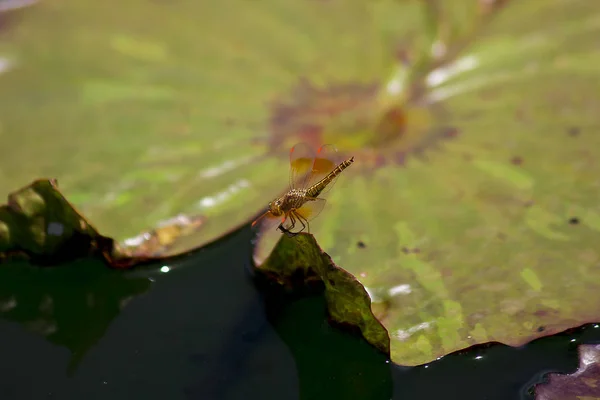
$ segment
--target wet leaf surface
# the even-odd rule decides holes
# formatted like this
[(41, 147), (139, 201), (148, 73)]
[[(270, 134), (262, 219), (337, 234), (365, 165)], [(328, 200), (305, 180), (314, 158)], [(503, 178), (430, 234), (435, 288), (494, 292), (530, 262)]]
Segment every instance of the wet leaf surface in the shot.
[[(599, 137), (600, 122), (594, 110), (599, 108), (597, 70), (590, 67), (598, 62), (596, 41), (600, 31), (598, 4), (588, 2), (530, 1), (504, 3), (502, 7), (455, 41), (450, 34), (438, 62), (423, 56), (421, 75), (406, 63), (408, 81), (395, 77), (377, 91), (397, 92), (406, 87), (410, 94), (403, 106), (385, 116), (383, 125), (351, 124), (349, 129), (329, 129), (340, 122), (334, 114), (324, 125), (315, 142), (339, 142), (344, 152), (358, 160), (343, 175), (328, 196), (329, 206), (310, 227), (321, 247), (365, 285), (373, 301), (374, 312), (390, 333), (392, 360), (405, 366), (425, 363), (456, 350), (493, 340), (517, 347), (533, 339), (598, 319), (600, 303), (598, 253), (600, 209), (598, 203)], [(262, 236), (254, 258), (260, 263), (272, 249), (278, 236), (271, 233)], [(375, 148), (364, 149), (365, 142)]]
[(548, 379), (546, 383), (536, 385), (535, 390), (536, 395), (535, 400), (593, 400), (600, 399), (600, 345), (580, 345), (579, 352), (580, 364), (578, 370), (571, 374), (549, 374)]

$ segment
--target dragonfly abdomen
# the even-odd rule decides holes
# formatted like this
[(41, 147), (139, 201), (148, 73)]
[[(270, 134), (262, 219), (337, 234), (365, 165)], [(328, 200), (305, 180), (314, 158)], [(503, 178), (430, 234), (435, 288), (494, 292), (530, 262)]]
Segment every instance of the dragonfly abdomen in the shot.
[(354, 162), (354, 157), (352, 157), (342, 162), (320, 181), (315, 184), (306, 190), (306, 196), (315, 198), (319, 196), (319, 195), (328, 184), (344, 170)]

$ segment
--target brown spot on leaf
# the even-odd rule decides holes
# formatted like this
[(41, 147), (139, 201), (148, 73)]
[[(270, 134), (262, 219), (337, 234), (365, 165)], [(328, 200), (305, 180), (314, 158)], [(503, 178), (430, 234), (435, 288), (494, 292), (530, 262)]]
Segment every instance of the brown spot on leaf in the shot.
[(528, 110), (527, 110), (523, 108), (520, 108), (515, 111), (515, 119), (521, 122), (529, 122), (529, 119)]
[(441, 127), (433, 128), (434, 107), (425, 107), (418, 99), (412, 99), (406, 103), (385, 104), (379, 100), (380, 85), (373, 83), (357, 83), (353, 82), (317, 85), (304, 77), (288, 93), (282, 93), (267, 105), (270, 109), (269, 128), (270, 132), (268, 144), (273, 153), (282, 154), (298, 142), (305, 142), (316, 149), (325, 143), (338, 144), (342, 142), (344, 147), (339, 147), (341, 157), (352, 155), (359, 159), (364, 167), (372, 169), (381, 168), (391, 163), (404, 166), (407, 155), (421, 155), (429, 149), (440, 149), (439, 142), (458, 136), (458, 130), (454, 127)]
[(459, 131), (457, 128), (453, 127), (448, 127), (445, 131), (443, 135), (444, 136), (447, 138), (454, 138), (458, 136), (459, 132)]
[(403, 110), (398, 107), (394, 107), (385, 113), (379, 122), (375, 130), (377, 138), (375, 139), (378, 144), (384, 144), (389, 143), (399, 138), (402, 134), (406, 126), (406, 116)]
[(514, 165), (522, 165), (523, 163), (523, 159), (520, 157), (516, 156), (511, 159), (511, 163)]
[(396, 165), (403, 166), (405, 165), (406, 161), (406, 153), (404, 152), (398, 152), (394, 154), (393, 159)]
[(358, 241), (357, 243), (357, 247), (360, 248), (366, 248), (366, 244), (362, 241)]
[(377, 168), (381, 168), (387, 164), (387, 161), (385, 157), (381, 154), (380, 154), (376, 156), (375, 163), (375, 167)]
[(510, 1), (508, 0), (480, 0), (479, 2), (480, 10), (482, 14), (491, 14), (496, 12), (504, 6)]
[(445, 278), (447, 278), (453, 276), (454, 271), (450, 268), (442, 268), (441, 271), (441, 275)]
[(277, 149), (283, 147), (287, 149), (300, 141), (304, 141), (316, 148), (324, 143), (322, 132), (326, 129), (335, 131), (349, 127), (340, 126), (340, 121), (346, 121), (352, 116), (355, 109), (359, 109), (369, 103), (377, 93), (377, 86), (373, 84), (340, 84), (327, 87), (318, 87), (304, 77), (287, 95), (280, 96), (277, 100), (270, 104), (271, 110), (270, 124), (271, 138), (271, 146)]
[(573, 217), (569, 219), (569, 224), (574, 225), (580, 224), (578, 223), (580, 222), (579, 219), (577, 217)]
[(557, 311), (552, 309), (541, 309), (534, 312), (534, 315), (538, 317), (548, 317), (546, 316), (556, 315)]
[(578, 127), (574, 127), (569, 127), (567, 131), (568, 135), (574, 137), (579, 135), (581, 131), (582, 130)]

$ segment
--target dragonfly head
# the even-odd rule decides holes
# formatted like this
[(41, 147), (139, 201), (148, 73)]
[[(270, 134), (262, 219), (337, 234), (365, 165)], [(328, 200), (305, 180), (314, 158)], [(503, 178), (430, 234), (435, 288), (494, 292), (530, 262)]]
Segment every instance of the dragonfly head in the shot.
[(283, 214), (283, 212), (281, 208), (282, 202), (280, 198), (269, 203), (269, 210), (271, 214), (275, 216), (279, 216)]

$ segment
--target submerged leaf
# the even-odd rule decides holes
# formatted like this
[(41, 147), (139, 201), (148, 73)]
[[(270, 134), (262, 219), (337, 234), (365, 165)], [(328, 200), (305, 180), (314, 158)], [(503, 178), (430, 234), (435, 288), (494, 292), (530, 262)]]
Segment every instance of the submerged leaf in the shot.
[(596, 400), (600, 399), (600, 345), (580, 345), (578, 349), (579, 353), (580, 364), (578, 370), (572, 374), (564, 375), (553, 373), (549, 375), (547, 383), (539, 384), (535, 386), (535, 400)]
[(101, 236), (83, 217), (78, 214), (60, 193), (57, 188), (57, 180), (38, 180), (29, 185), (22, 188), (8, 196), (8, 203), (0, 208), (0, 257), (4, 258), (13, 255), (20, 255), (27, 256), (38, 262), (59, 262), (65, 259), (72, 259), (95, 254), (112, 253), (112, 241), (108, 238)]
[(389, 338), (386, 330), (375, 317), (371, 310), (369, 296), (361, 284), (350, 274), (335, 265), (329, 256), (320, 249), (313, 236), (305, 233), (301, 233), (293, 237), (282, 235), (271, 256), (262, 264), (255, 268), (256, 273), (270, 281), (291, 291), (303, 291), (310, 287), (323, 285), (328, 314), (332, 321), (340, 325), (356, 328), (366, 340), (383, 353), (389, 355)]

